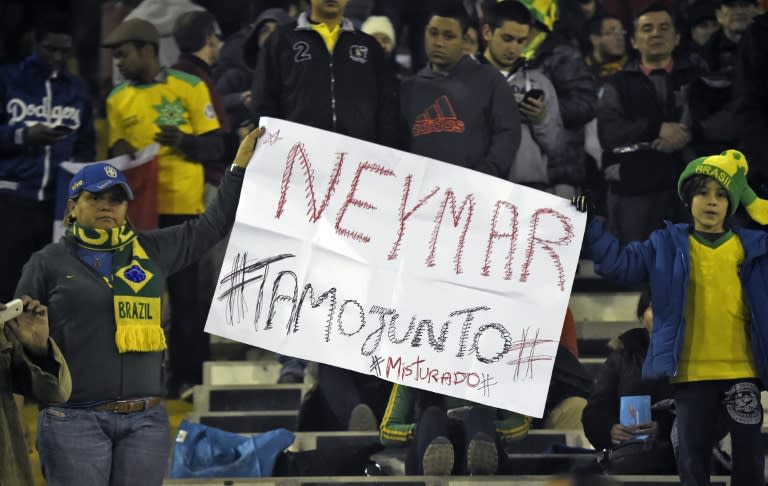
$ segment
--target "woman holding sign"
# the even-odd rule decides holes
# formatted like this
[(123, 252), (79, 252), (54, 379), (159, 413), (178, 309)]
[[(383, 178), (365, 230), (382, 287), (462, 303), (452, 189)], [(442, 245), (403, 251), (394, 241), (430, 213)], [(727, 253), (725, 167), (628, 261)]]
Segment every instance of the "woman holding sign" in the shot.
[(123, 174), (111, 165), (102, 163), (88, 165), (75, 174), (70, 183), (66, 234), (61, 240), (34, 254), (25, 267), (16, 292), (37, 298), (50, 310), (50, 334), (60, 346), (71, 370), (73, 392), (66, 403), (44, 403), (40, 413), (37, 445), (43, 471), (49, 485), (161, 485), (166, 468), (170, 433), (167, 413), (160, 397), (164, 394), (165, 335), (161, 326), (162, 298), (165, 278), (198, 259), (226, 236), (233, 225), (245, 171), (262, 128), (252, 132), (242, 141), (231, 169), (227, 171), (216, 200), (201, 217), (181, 225), (145, 232), (136, 232), (126, 218), (127, 207), (134, 196)]

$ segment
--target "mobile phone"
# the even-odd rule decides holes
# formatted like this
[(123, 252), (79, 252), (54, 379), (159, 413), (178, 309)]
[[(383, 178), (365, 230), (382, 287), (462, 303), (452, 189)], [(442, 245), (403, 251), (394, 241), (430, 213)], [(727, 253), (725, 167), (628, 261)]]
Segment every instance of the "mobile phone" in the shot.
[(5, 304), (7, 309), (0, 311), (0, 323), (4, 323), (13, 319), (19, 316), (23, 311), (23, 301), (20, 299), (15, 299)]
[(72, 132), (74, 130), (70, 127), (65, 125), (57, 125), (53, 127), (54, 131), (62, 135), (66, 135)]
[(527, 101), (529, 99), (538, 99), (536, 100), (543, 98), (544, 94), (543, 90), (535, 88), (526, 92), (526, 93), (522, 101), (523, 102)]

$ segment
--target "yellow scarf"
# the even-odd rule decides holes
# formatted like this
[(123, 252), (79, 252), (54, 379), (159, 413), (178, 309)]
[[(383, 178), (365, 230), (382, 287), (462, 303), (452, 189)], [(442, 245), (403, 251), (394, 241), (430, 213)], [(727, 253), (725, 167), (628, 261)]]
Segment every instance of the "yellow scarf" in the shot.
[(120, 353), (131, 352), (154, 352), (166, 349), (165, 335), (161, 325), (161, 298), (163, 290), (163, 282), (157, 277), (159, 269), (147, 255), (130, 224), (126, 222), (122, 226), (106, 230), (87, 227), (74, 223), (71, 229), (75, 239), (81, 247), (92, 250), (112, 252), (112, 275), (104, 280), (112, 288), (116, 326), (115, 342)]

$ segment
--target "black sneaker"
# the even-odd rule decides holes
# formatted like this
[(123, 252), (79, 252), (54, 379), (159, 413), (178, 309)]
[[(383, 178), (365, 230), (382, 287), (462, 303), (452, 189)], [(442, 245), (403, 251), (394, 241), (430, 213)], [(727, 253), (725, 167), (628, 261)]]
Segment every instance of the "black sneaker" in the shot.
[(498, 451), (495, 443), (491, 437), (484, 433), (477, 433), (469, 443), (467, 451), (467, 468), (470, 475), (491, 475), (496, 473), (498, 469)]
[(454, 450), (452, 444), (446, 437), (438, 436), (430, 442), (423, 455), (422, 462), (423, 474), (426, 476), (447, 476), (451, 474), (454, 464)]

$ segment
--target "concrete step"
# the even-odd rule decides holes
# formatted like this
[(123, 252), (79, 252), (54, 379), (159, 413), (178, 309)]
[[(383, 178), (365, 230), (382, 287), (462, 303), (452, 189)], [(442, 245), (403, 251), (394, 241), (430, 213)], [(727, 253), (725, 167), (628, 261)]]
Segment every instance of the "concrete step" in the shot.
[[(512, 476), (492, 476), (486, 477), (476, 476), (426, 477), (403, 476), (399, 477), (376, 476), (372, 477), (340, 477), (260, 478), (172, 479), (165, 479), (163, 484), (167, 486), (333, 486), (337, 485), (354, 486), (369, 486), (379, 484), (389, 484), (401, 486), (471, 486), (475, 485), (492, 486), (548, 486), (558, 476), (546, 475), (516, 475)], [(624, 486), (676, 486), (680, 484), (678, 476), (613, 476), (612, 478)], [(730, 486), (730, 478), (722, 476), (712, 476), (711, 481), (712, 486)]]
[(248, 385), (197, 385), (194, 390), (194, 408), (196, 412), (224, 412), (275, 411), (297, 411), (305, 395), (310, 389), (312, 385), (298, 384), (252, 384)]
[(231, 385), (276, 384), (278, 379), (281, 366), (273, 356), (266, 356), (262, 359), (257, 360), (217, 361), (208, 361), (203, 363), (203, 385), (215, 386)]
[[(346, 447), (365, 447), (379, 443), (379, 432), (324, 432), (295, 432), (296, 439), (289, 450), (296, 451), (305, 451), (319, 449), (334, 449)], [(541, 453), (548, 449), (552, 444), (560, 444), (572, 447), (582, 447), (589, 448), (588, 441), (581, 431), (538, 430), (533, 430), (523, 439), (507, 442), (504, 446), (507, 453)]]
[(631, 321), (577, 321), (575, 324), (580, 358), (598, 357), (603, 358), (607, 356), (611, 350), (608, 345), (610, 340), (633, 328), (638, 327), (639, 323), (636, 319)]
[(584, 293), (572, 293), (569, 302), (569, 306), (577, 323), (582, 321), (605, 322), (615, 322), (619, 321), (628, 322), (637, 322), (636, 309), (640, 293), (635, 291), (599, 293), (594, 292)]
[(296, 431), (298, 416), (298, 410), (275, 410), (273, 411), (245, 412), (192, 412), (185, 416), (187, 420), (218, 428), (227, 431), (237, 433), (257, 433), (269, 431), (278, 428), (284, 428), (291, 431)]
[(574, 280), (573, 291), (577, 293), (582, 292), (622, 292), (636, 289), (629, 289), (613, 281), (604, 278), (596, 274), (594, 268), (594, 264), (591, 260), (581, 259), (579, 262)]
[[(306, 384), (279, 385), (272, 380), (264, 380), (262, 374), (265, 369), (275, 369), (279, 367), (279, 363), (266, 361), (217, 361), (204, 363), (204, 384), (195, 387), (194, 398), (195, 410), (200, 412), (213, 411), (247, 411), (289, 409), (298, 408), (301, 400), (312, 385)], [(607, 339), (597, 340), (600, 353), (596, 356), (587, 351), (580, 360), (591, 376), (595, 376), (607, 356)], [(581, 340), (578, 342), (582, 347), (590, 342)]]

